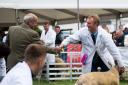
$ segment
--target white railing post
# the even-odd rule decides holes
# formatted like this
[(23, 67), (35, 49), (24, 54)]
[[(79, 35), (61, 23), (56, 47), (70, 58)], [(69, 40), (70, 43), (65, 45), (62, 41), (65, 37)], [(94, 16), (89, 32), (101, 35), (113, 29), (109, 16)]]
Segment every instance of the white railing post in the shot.
[(70, 53), (70, 79), (72, 82), (72, 53)]
[(49, 79), (49, 71), (50, 73), (49, 68), (49, 62), (45, 63), (47, 64), (46, 70), (47, 76), (48, 81)]
[[(75, 72), (74, 70), (82, 70), (80, 66), (79, 68), (79, 66), (81, 63), (80, 62), (78, 63), (77, 60), (73, 60), (77, 58), (73, 58), (78, 56), (77, 55), (81, 54), (79, 53), (81, 52), (62, 52), (60, 53), (65, 53), (69, 54), (70, 62), (64, 63), (55, 63), (55, 64), (47, 62), (46, 65), (47, 63), (46, 68), (46, 75), (47, 73), (46, 77), (48, 81), (53, 80), (68, 80), (73, 81), (71, 80), (76, 79), (79, 77), (75, 75), (80, 75), (83, 73), (78, 71), (77, 73), (77, 71)], [(57, 76), (53, 78), (52, 79), (50, 75), (60, 75), (62, 76), (58, 77)], [(59, 73), (54, 72), (50, 73), (51, 71), (49, 70), (59, 70)], [(51, 68), (50, 69), (50, 65), (55, 65), (58, 67)], [(60, 65), (64, 65), (68, 67), (64, 67), (62, 66), (62, 67)], [(72, 67), (77, 66), (74, 68)], [(64, 76), (67, 75), (69, 76)], [(77, 67), (78, 64), (78, 68)], [(67, 72), (68, 70), (68, 74)]]

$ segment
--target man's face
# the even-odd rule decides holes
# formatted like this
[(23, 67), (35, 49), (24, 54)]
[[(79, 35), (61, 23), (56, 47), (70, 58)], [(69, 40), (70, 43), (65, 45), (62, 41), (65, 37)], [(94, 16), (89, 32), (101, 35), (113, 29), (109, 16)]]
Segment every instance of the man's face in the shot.
[(55, 28), (55, 32), (58, 33), (60, 32), (60, 28)]
[(115, 33), (115, 37), (118, 38), (122, 36), (124, 34), (120, 32), (122, 31), (118, 31)]
[(97, 27), (98, 27), (93, 18), (88, 18), (87, 21), (87, 26), (91, 32), (93, 32), (97, 31)]
[(43, 23), (44, 30), (46, 30), (46, 32), (49, 28), (50, 24), (46, 22)]
[(29, 24), (30, 28), (32, 28), (32, 29), (36, 28), (36, 27), (38, 24), (38, 20), (36, 19), (34, 19), (30, 21)]

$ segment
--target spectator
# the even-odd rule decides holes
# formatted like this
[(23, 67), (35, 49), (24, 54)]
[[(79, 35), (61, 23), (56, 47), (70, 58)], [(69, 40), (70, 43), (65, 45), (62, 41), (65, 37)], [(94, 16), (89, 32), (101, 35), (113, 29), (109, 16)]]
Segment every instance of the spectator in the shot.
[(126, 35), (128, 34), (128, 27), (125, 27), (124, 32), (123, 30), (125, 36)]
[(103, 23), (102, 28), (108, 32), (109, 34), (109, 29), (107, 25), (105, 23), (104, 25)]
[(123, 25), (119, 25), (119, 30), (123, 31), (124, 30)]
[(60, 45), (63, 39), (62, 38), (62, 33), (60, 29), (60, 26), (55, 26), (56, 38), (55, 43), (56, 45)]
[(116, 31), (114, 39), (115, 39), (115, 42), (116, 46), (124, 46), (124, 34), (122, 30), (117, 30), (119, 31)]
[[(5, 34), (3, 38), (2, 43), (6, 45), (5, 46), (9, 48), (6, 44), (7, 37), (8, 31), (3, 32), (5, 33)], [(7, 55), (4, 57), (6, 62), (7, 62), (7, 59), (8, 55)]]
[[(55, 42), (56, 46), (60, 45), (63, 39), (62, 36), (63, 34), (61, 30), (60, 31), (60, 26), (55, 26), (56, 38)], [(67, 53), (60, 53), (59, 55), (66, 63), (67, 57)], [(65, 45), (63, 51), (67, 51), (67, 47)]]
[(32, 44), (28, 45), (28, 46), (25, 51), (25, 55), (24, 53), (25, 58), (24, 61), (17, 63), (7, 74), (3, 79), (0, 85), (33, 85), (32, 82), (32, 74), (36, 75), (41, 70), (44, 65), (44, 62), (46, 54), (46, 50), (44, 46), (37, 44)]
[(62, 47), (67, 45), (67, 44), (81, 41), (82, 47), (82, 61), (84, 61), (82, 67), (83, 67), (83, 71), (84, 73), (97, 71), (97, 68), (100, 67), (101, 69), (101, 71), (107, 71), (112, 67), (110, 66), (114, 65), (114, 61), (117, 61), (119, 68), (121, 73), (124, 72), (124, 67), (123, 62), (122, 62), (120, 53), (118, 49), (115, 45), (112, 39), (110, 34), (103, 30), (102, 28), (98, 27), (100, 23), (100, 20), (98, 16), (96, 15), (90, 15), (92, 16), (88, 16), (87, 21), (87, 27), (83, 28), (82, 27), (79, 31), (72, 35), (68, 37), (61, 43), (60, 48), (62, 48)]
[(124, 34), (124, 46), (128, 46), (128, 28), (126, 26), (123, 32)]
[(6, 39), (7, 37), (8, 31), (5, 31), (5, 34), (2, 41), (4, 43), (6, 43)]
[[(41, 42), (39, 36), (37, 32), (33, 30), (37, 25), (38, 21), (38, 17), (34, 14), (30, 13), (28, 15), (27, 13), (24, 17), (24, 21), (21, 25), (15, 26), (11, 26), (9, 29), (7, 37), (7, 42), (10, 47), (11, 51), (11, 52), (8, 57), (7, 60), (7, 67), (9, 71), (17, 62), (24, 60), (22, 59), (24, 59), (23, 55), (26, 47), (30, 44), (35, 43), (42, 43), (42, 45), (46, 45), (45, 44), (42, 40)], [(60, 50), (57, 48), (52, 48), (46, 47), (47, 52), (56, 52)]]
[(0, 43), (0, 82), (6, 74), (6, 66), (5, 57), (8, 56), (9, 52), (10, 54), (10, 50), (4, 43)]
[(1, 43), (5, 34), (3, 30), (1, 28), (0, 31), (0, 41)]

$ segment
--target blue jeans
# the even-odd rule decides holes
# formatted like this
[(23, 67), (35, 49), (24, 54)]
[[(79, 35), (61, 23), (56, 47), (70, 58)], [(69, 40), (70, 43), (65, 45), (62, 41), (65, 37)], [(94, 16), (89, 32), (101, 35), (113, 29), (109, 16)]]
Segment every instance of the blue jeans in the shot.
[[(63, 59), (65, 63), (66, 61), (67, 63), (67, 53), (64, 53), (60, 54), (61, 59)], [(64, 47), (64, 52), (68, 51), (67, 50), (67, 47), (65, 45)]]

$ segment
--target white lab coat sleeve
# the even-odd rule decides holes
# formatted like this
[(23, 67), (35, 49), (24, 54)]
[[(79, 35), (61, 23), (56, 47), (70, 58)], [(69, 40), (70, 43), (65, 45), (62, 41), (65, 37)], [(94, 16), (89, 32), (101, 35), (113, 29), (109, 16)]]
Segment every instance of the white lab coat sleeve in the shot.
[(47, 46), (50, 46), (55, 43), (56, 35), (56, 34), (52, 29), (50, 32), (50, 35), (48, 35), (49, 37), (48, 38), (45, 42)]
[[(25, 80), (23, 83), (23, 79), (21, 80), (18, 81), (18, 79), (15, 83), (15, 85), (31, 85), (33, 84)], [(26, 81), (26, 82), (25, 83), (25, 81)]]
[(114, 43), (110, 34), (106, 33), (104, 33), (104, 38), (103, 36), (104, 43), (108, 50), (111, 55), (112, 55), (113, 59), (117, 61), (119, 67), (122, 67), (123, 65), (122, 58), (121, 60), (121, 55), (118, 48), (117, 47)]
[(75, 43), (80, 41), (80, 37), (81, 33), (80, 35), (81, 31), (80, 29), (79, 31), (75, 33), (72, 35), (71, 35), (65, 39), (63, 40), (61, 44), (65, 46), (69, 44), (70, 43)]

